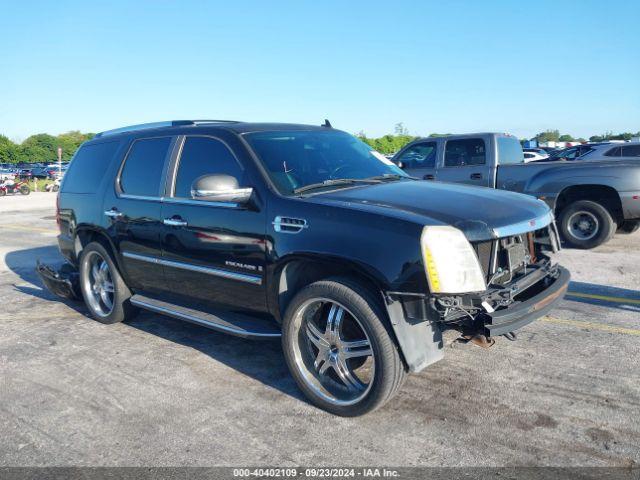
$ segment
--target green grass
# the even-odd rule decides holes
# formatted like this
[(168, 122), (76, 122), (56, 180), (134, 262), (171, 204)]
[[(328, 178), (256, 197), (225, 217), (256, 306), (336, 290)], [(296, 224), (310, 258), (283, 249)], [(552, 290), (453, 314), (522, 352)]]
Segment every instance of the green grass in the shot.
[[(45, 188), (46, 185), (55, 183), (52, 180), (38, 179), (37, 182), (37, 190), (38, 192), (42, 192), (46, 191)], [(35, 191), (36, 181), (32, 180), (27, 182), (32, 192)]]

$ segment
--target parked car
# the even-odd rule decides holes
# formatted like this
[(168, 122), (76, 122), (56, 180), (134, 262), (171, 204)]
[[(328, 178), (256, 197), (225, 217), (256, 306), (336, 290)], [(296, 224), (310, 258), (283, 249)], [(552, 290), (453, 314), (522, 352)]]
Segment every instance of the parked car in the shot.
[(541, 148), (523, 148), (523, 151), (526, 155), (526, 153), (530, 153), (538, 155), (541, 158), (545, 158), (549, 156), (549, 154), (545, 149)]
[(560, 149), (553, 147), (548, 147), (542, 146), (544, 147), (538, 147), (539, 149), (544, 151), (549, 155), (550, 155), (554, 152), (555, 152)]
[(568, 161), (577, 159), (593, 151), (597, 147), (603, 145), (608, 146), (612, 145), (611, 142), (596, 142), (594, 143), (588, 143), (565, 148), (552, 152), (549, 156), (549, 161), (567, 160)]
[(624, 144), (603, 144), (595, 146), (588, 152), (584, 154), (579, 158), (582, 160), (611, 160), (612, 158), (619, 159), (638, 159), (640, 156), (640, 142), (629, 142)]
[[(497, 336), (513, 332), (551, 310), (567, 290), (569, 271), (551, 262), (546, 252), (559, 248), (550, 208), (542, 201), (521, 194), (414, 180), (384, 157), (353, 136), (327, 126), (211, 121), (179, 121), (120, 129), (100, 134), (80, 147), (62, 183), (57, 206), (60, 251), (78, 270), (79, 286), (88, 309), (97, 321), (109, 324), (132, 318), (138, 309), (145, 309), (239, 336), (254, 338), (281, 337), (286, 363), (300, 388), (314, 404), (338, 415), (361, 415), (386, 403), (400, 387), (407, 372), (417, 372), (444, 357), (443, 329), (457, 329), (469, 340), (488, 345)], [(69, 276), (41, 267), (42, 280), (55, 291), (71, 291)]]
[[(593, 248), (608, 241), (619, 228), (622, 234), (633, 230), (640, 220), (640, 164), (635, 160), (616, 158), (594, 162), (548, 160), (525, 163), (522, 149), (516, 138), (507, 134), (493, 133), (473, 134), (420, 139), (404, 147), (392, 160), (411, 175), (429, 180), (463, 183), (525, 193), (544, 200), (554, 210), (561, 235), (568, 244), (580, 248)], [(593, 144), (570, 148), (577, 155), (584, 155), (600, 147)], [(618, 145), (609, 145), (612, 149)]]
[(14, 171), (10, 169), (6, 168), (1, 168), (0, 171), (0, 182), (4, 181), (9, 179), (12, 180), (14, 179), (16, 175)]
[(524, 151), (523, 154), (525, 163), (535, 161), (544, 161), (548, 160), (549, 156), (545, 154), (546, 155), (540, 155), (542, 154), (532, 152)]

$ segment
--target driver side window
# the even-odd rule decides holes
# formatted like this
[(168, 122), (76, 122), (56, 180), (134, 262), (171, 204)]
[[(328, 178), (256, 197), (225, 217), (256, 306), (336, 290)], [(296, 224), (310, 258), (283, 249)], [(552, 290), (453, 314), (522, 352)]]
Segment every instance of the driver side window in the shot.
[(174, 197), (191, 199), (191, 184), (198, 178), (204, 175), (223, 174), (231, 176), (237, 179), (240, 187), (246, 186), (244, 171), (233, 154), (225, 144), (219, 140), (209, 137), (190, 136), (185, 139), (180, 158), (175, 182)]
[(397, 160), (397, 162), (401, 162), (404, 168), (410, 169), (415, 168), (435, 168), (436, 150), (436, 142), (426, 142), (414, 145), (406, 150)]

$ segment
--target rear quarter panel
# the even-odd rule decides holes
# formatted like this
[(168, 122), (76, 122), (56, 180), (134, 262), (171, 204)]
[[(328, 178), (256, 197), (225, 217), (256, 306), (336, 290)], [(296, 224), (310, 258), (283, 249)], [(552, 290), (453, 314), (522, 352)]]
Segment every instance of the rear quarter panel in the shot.
[[(128, 145), (128, 141), (121, 140), (119, 145), (97, 188), (93, 191), (88, 193), (74, 193), (65, 190), (64, 179), (59, 193), (58, 200), (60, 224), (59, 223), (60, 234), (59, 243), (62, 254), (73, 263), (77, 263), (75, 240), (78, 230), (87, 227), (94, 229), (104, 229), (106, 224), (102, 209), (104, 193), (108, 188), (113, 188), (113, 180), (119, 167), (120, 161)], [(73, 170), (73, 159), (69, 167), (69, 174)]]

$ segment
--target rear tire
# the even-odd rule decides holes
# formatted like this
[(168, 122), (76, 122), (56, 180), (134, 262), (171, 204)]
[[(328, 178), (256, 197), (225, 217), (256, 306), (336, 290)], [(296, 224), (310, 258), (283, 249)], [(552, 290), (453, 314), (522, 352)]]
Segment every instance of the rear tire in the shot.
[(80, 286), (85, 303), (94, 319), (105, 324), (111, 324), (134, 318), (138, 311), (130, 302), (132, 294), (122, 278), (110, 254), (100, 242), (90, 242), (82, 251), (79, 262), (80, 266)]
[(7, 193), (5, 189), (0, 189), (0, 197), (3, 197), (7, 195)]
[(626, 220), (621, 224), (616, 233), (629, 234), (631, 234), (635, 232), (639, 229), (640, 229), (640, 220)]
[(286, 362), (298, 386), (313, 404), (331, 413), (342, 416), (359, 416), (379, 408), (392, 398), (402, 385), (406, 375), (405, 368), (397, 347), (385, 325), (385, 313), (379, 299), (357, 283), (345, 278), (333, 278), (312, 283), (298, 292), (288, 306), (284, 317), (282, 341)]
[(605, 207), (598, 203), (587, 200), (581, 200), (573, 203), (564, 208), (560, 213), (559, 224), (560, 233), (565, 241), (571, 246), (583, 249), (591, 249), (603, 244), (610, 240), (615, 233), (617, 226), (611, 214)]

